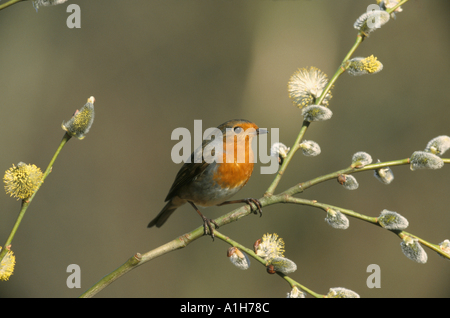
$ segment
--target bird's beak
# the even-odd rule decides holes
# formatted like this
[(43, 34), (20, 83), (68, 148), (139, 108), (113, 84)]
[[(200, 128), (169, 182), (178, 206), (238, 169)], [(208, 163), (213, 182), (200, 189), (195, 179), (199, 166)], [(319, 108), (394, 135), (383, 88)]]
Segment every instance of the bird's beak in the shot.
[(267, 134), (270, 132), (266, 129), (262, 128), (258, 128), (257, 130), (256, 128), (257, 135), (263, 134)]

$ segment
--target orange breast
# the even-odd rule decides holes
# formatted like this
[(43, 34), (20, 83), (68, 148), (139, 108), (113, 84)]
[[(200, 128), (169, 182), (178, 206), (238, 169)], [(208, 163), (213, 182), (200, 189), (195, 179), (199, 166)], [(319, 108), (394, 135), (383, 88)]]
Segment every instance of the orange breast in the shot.
[[(253, 152), (250, 144), (252, 139), (247, 136), (244, 141), (234, 141), (234, 162), (227, 162), (226, 157), (226, 153), (224, 150), (223, 158), (223, 162), (217, 165), (218, 166), (213, 176), (215, 182), (224, 188), (230, 188), (243, 187), (248, 181), (252, 173), (254, 165), (253, 160)], [(245, 148), (245, 162), (238, 162), (238, 152)], [(233, 145), (226, 144), (224, 147), (230, 149)]]
[(225, 188), (230, 188), (243, 187), (248, 181), (252, 173), (254, 164), (252, 163), (221, 163), (214, 174), (214, 181), (222, 187)]

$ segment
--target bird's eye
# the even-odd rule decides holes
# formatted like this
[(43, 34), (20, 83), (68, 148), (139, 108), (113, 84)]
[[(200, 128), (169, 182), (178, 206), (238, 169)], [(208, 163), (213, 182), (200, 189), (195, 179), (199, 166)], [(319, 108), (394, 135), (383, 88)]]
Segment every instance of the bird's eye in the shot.
[(241, 134), (239, 133), (243, 132), (243, 128), (239, 126), (238, 126), (234, 128), (234, 132), (237, 134)]

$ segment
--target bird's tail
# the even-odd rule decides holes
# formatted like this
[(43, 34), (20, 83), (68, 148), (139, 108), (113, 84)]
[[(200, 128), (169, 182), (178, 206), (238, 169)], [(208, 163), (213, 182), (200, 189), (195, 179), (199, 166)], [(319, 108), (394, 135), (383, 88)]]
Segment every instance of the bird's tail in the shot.
[(147, 227), (149, 228), (154, 226), (155, 224), (158, 228), (163, 225), (170, 216), (180, 205), (177, 205), (172, 202), (172, 200), (170, 200), (156, 217), (149, 223)]

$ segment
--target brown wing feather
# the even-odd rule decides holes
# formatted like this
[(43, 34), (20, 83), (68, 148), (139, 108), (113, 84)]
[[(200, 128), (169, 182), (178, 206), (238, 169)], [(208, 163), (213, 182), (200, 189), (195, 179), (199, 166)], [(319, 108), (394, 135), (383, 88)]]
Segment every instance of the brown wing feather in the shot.
[[(194, 158), (195, 152), (193, 152), (190, 157), (190, 162), (183, 164), (176, 176), (174, 181), (165, 200), (166, 201), (170, 200), (176, 195), (175, 193), (183, 186), (187, 184), (192, 181), (195, 177), (199, 176), (207, 167), (210, 164), (205, 161), (202, 155), (202, 163), (195, 163)], [(204, 140), (202, 144), (202, 150), (210, 142), (213, 140)], [(211, 155), (214, 156), (215, 150), (214, 152), (214, 148), (211, 152)]]

